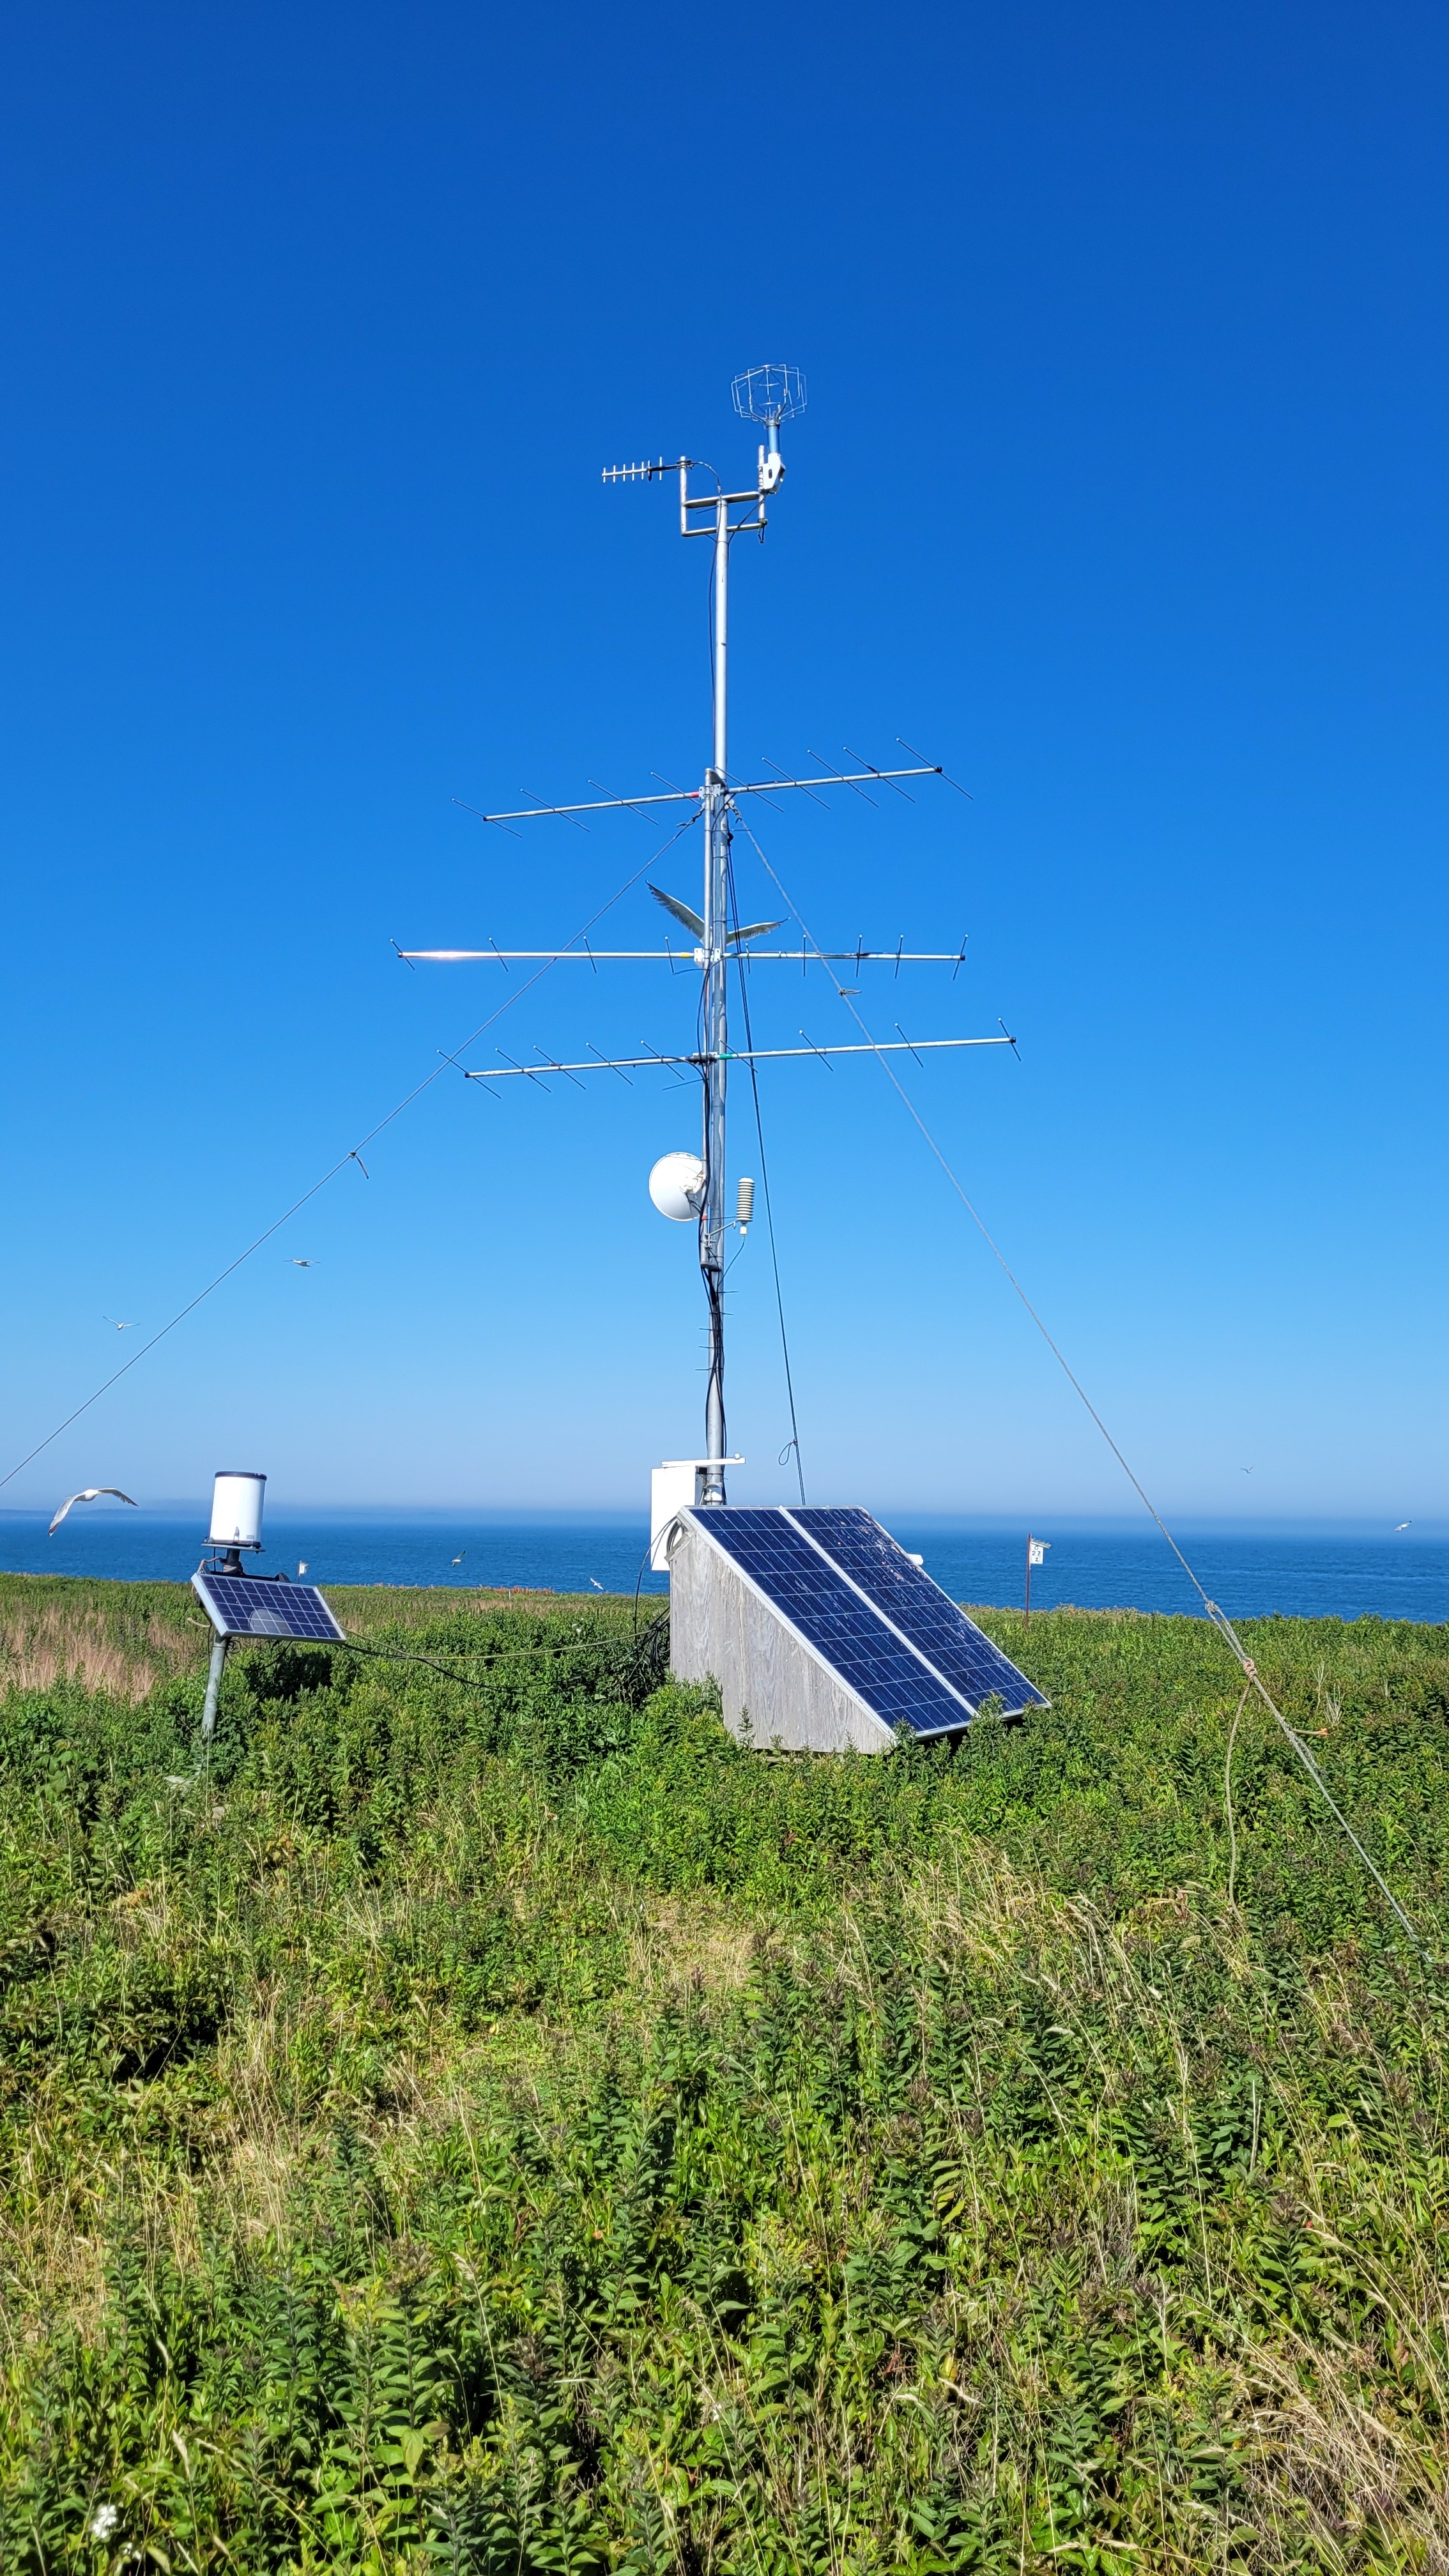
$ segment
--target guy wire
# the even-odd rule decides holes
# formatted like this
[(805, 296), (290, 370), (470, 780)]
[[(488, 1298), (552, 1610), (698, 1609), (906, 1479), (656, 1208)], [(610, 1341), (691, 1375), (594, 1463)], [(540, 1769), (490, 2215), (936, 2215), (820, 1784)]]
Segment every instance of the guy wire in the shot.
[[(1209, 1596), (1033, 1304), (886, 1057), (877, 1051), (877, 1058), (919, 1132), (1030, 1317), (1202, 1601), (1209, 1621), (1228, 1646), (1247, 1682), (1258, 1695), (1417, 1950), (1428, 1963), (1437, 1964), (1407, 1912), (1336, 1803), (1311, 1753), (1277, 1706), (1226, 1615)], [(816, 940), (743, 815), (737, 815), (741, 827), (826, 973), (831, 972)], [(876, 1043), (849, 993), (836, 982), (835, 987), (870, 1046)]]
[[(792, 1373), (782, 1295), (756, 1067), (754, 1060), (748, 993), (747, 967), (740, 941), (736, 940), (735, 948), (742, 1009), (745, 1025), (761, 1174), (775, 1290), (792, 1435), (791, 1440), (802, 1507), (806, 1506), (806, 1493), (798, 1431)], [(732, 860), (727, 858), (729, 903), (734, 929), (739, 930), (739, 916)]]
[[(7, 1485), (164, 1339), (352, 1161), (360, 1161), (362, 1149), (389, 1126), (457, 1060), (457, 1056), (550, 971), (553, 960), (548, 960), (523, 982), (454, 1050), (317, 1180), (126, 1361), (0, 1479), (0, 1489)], [(648, 872), (697, 818), (691, 814), (653, 855), (585, 923), (574, 939), (581, 938)]]

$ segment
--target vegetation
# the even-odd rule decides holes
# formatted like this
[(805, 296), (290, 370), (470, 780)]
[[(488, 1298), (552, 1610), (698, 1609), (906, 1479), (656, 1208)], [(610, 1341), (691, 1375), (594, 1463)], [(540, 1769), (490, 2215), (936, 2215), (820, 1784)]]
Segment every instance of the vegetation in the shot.
[[(1271, 1722), (1247, 1708), (1234, 1740), (1231, 1842), (1223, 1789), (1236, 1674), (1202, 1623), (1068, 1612), (984, 1620), (1053, 1695), (1027, 1726), (982, 1719), (959, 1753), (788, 1760), (733, 1744), (702, 1693), (653, 1685), (625, 1603), (370, 1591), (334, 1596), (351, 1634), (420, 1660), (276, 1646), (233, 1658), (211, 1763), (197, 1772), (206, 1635), (179, 1588), (0, 1582), (6, 1694), (0, 1705), (0, 2566), (17, 2576), (79, 2570), (744, 2571), (1417, 2569), (1449, 2567), (1445, 1977), (1406, 1944)], [(1449, 1933), (1449, 1636), (1426, 1627), (1273, 1621), (1247, 1631), (1250, 1650), (1438, 1957)]]

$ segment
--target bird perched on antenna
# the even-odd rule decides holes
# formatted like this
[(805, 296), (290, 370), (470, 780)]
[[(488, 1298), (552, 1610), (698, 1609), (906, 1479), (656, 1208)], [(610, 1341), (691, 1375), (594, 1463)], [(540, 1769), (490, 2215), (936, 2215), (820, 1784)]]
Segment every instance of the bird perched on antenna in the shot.
[(110, 1495), (133, 1507), (137, 1507), (133, 1498), (123, 1493), (120, 1489), (107, 1487), (82, 1489), (68, 1497), (58, 1509), (49, 1526), (48, 1535), (53, 1535), (75, 1504), (95, 1499), (102, 1495)]

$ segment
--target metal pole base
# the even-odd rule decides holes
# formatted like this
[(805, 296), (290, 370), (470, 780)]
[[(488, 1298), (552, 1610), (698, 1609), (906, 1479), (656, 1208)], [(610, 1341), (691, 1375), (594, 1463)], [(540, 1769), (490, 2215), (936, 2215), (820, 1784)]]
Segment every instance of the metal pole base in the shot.
[(202, 1721), (202, 1743), (208, 1746), (213, 1737), (220, 1689), (227, 1654), (228, 1640), (224, 1637), (217, 1637), (214, 1642), (210, 1662), (208, 1682)]

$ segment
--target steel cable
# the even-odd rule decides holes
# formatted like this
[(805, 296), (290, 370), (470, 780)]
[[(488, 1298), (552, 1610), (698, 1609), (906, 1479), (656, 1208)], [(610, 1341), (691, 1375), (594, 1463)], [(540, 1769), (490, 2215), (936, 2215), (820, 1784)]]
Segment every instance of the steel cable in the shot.
[[(80, 1404), (0, 1478), (1, 1490), (169, 1335), (353, 1160), (361, 1164), (361, 1152), (451, 1067), (456, 1067), (458, 1056), (551, 970), (552, 958), (539, 967), (423, 1079), (279, 1216)], [(673, 832), (662, 846), (597, 910), (566, 945), (572, 948), (647, 872), (697, 819), (692, 814)]]
[[(1426, 1960), (1438, 1965), (1407, 1912), (1336, 1803), (1310, 1752), (1277, 1706), (1226, 1614), (1213, 1602), (1045, 1324), (887, 1058), (877, 1050), (877, 1059), (922, 1137), (1005, 1276), (1201, 1600), (1208, 1619), (1228, 1647), (1250, 1687), (1259, 1697), (1413, 1944)], [(736, 819), (799, 926), (816, 959), (829, 975), (828, 964), (804, 918), (743, 815)], [(830, 978), (869, 1045), (876, 1046), (873, 1037), (849, 992)]]
[[(793, 1376), (785, 1321), (770, 1188), (748, 998), (747, 965), (741, 944), (736, 938), (735, 947), (742, 1012), (745, 1025), (762, 1183), (791, 1428), (790, 1448), (781, 1455), (780, 1464), (793, 1452), (802, 1508), (807, 1502), (793, 1386)], [(732, 860), (727, 861), (729, 898), (735, 931), (740, 926)]]

